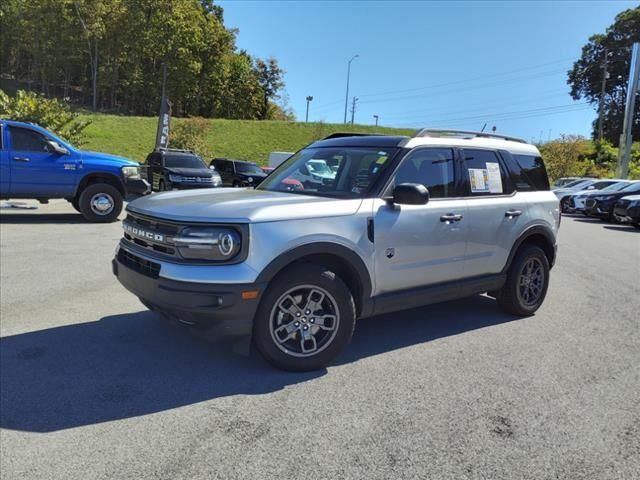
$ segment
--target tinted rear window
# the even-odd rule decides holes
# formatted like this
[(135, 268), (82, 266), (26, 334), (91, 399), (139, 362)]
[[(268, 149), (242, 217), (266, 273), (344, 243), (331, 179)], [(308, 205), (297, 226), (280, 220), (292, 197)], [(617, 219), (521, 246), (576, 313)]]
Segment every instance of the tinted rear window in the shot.
[(540, 156), (526, 155), (518, 155), (514, 154), (513, 157), (520, 170), (514, 173), (517, 188), (523, 190), (550, 190), (549, 182), (544, 162)]

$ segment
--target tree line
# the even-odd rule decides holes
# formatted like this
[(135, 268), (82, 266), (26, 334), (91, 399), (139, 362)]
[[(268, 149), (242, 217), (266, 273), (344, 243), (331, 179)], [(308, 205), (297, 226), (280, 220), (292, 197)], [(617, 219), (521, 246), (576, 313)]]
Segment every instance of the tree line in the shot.
[(235, 119), (287, 119), (293, 116), (283, 102), (284, 72), (275, 59), (259, 59), (236, 47), (237, 30), (225, 28), (222, 8), (211, 0), (3, 0), (0, 4), (0, 86), (9, 92), (24, 89), (39, 92), (51, 98), (65, 98), (74, 104), (98, 110), (137, 115), (153, 115), (157, 113), (160, 101), (163, 63), (167, 68), (167, 89), (174, 114)]

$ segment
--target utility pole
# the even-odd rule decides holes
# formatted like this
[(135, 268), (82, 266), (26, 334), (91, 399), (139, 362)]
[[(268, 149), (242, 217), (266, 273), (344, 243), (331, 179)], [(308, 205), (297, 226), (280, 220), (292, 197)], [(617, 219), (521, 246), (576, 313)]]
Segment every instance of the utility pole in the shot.
[(604, 106), (604, 100), (606, 88), (606, 82), (608, 78), (608, 58), (609, 54), (608, 49), (604, 48), (604, 56), (601, 67), (603, 71), (601, 87), (601, 92), (599, 101), (598, 134), (598, 139), (601, 141), (603, 137), (603, 128)]
[(344, 113), (344, 122), (346, 125), (347, 121), (347, 109), (349, 93), (350, 74), (350, 70), (351, 64), (353, 60), (359, 57), (358, 53), (349, 60), (348, 65), (347, 77), (346, 90), (345, 100)]
[(354, 125), (354, 120), (356, 108), (356, 105), (359, 99), (358, 98), (354, 96), (352, 100), (351, 117), (351, 124)]
[(639, 93), (640, 87), (640, 43), (633, 43), (629, 77), (627, 91), (627, 95), (623, 125), (623, 131), (620, 138), (619, 153), (617, 175), (620, 179), (628, 177), (629, 164), (631, 155), (632, 135), (632, 130), (634, 118), (636, 99)]
[(377, 128), (379, 120), (379, 116), (377, 115), (373, 115), (373, 117), (375, 120), (375, 125)]
[(310, 103), (313, 99), (313, 96), (307, 96), (306, 99), (306, 110), (305, 123), (309, 122), (308, 121), (309, 111), (309, 107)]

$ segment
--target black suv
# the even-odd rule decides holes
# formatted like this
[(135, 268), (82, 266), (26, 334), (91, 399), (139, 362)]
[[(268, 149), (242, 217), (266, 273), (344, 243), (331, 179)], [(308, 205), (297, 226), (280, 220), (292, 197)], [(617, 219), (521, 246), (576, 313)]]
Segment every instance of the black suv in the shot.
[(153, 191), (162, 191), (176, 189), (186, 189), (220, 187), (222, 183), (220, 176), (215, 170), (208, 168), (202, 159), (192, 151), (173, 149), (159, 149), (149, 154), (146, 160), (147, 170), (147, 179), (151, 186)]
[(241, 187), (253, 187), (259, 184), (267, 175), (257, 164), (249, 161), (237, 160), (221, 158), (216, 158), (211, 161), (210, 165), (214, 167), (220, 174), (224, 186)]
[(614, 207), (618, 200), (626, 196), (635, 195), (640, 193), (640, 181), (632, 183), (624, 188), (622, 190), (591, 195), (585, 202), (585, 211), (588, 216), (602, 219), (603, 220), (610, 220), (614, 219)]

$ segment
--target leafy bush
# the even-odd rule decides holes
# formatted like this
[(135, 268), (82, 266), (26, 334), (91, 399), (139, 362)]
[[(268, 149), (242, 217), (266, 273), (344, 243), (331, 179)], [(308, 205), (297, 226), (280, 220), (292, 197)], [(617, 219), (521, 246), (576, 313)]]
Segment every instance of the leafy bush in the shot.
[(207, 131), (210, 123), (205, 119), (200, 117), (193, 117), (191, 118), (175, 120), (171, 128), (169, 138), (169, 144), (170, 148), (187, 149), (192, 150), (204, 159), (212, 156), (212, 150), (208, 146), (206, 140)]
[(49, 99), (36, 93), (19, 90), (15, 97), (11, 97), (0, 89), (0, 117), (12, 120), (35, 123), (53, 132), (62, 138), (77, 146), (85, 144), (85, 136), (83, 130), (92, 122), (77, 120), (78, 114), (71, 111), (68, 104), (57, 99)]

